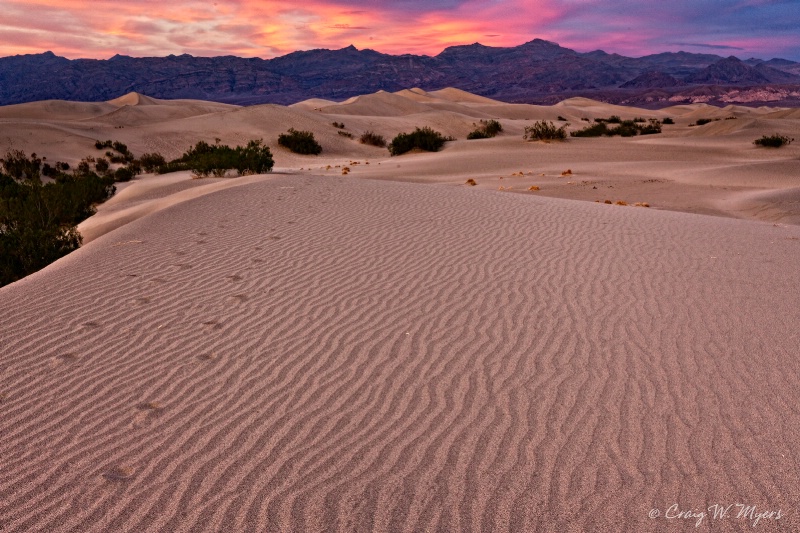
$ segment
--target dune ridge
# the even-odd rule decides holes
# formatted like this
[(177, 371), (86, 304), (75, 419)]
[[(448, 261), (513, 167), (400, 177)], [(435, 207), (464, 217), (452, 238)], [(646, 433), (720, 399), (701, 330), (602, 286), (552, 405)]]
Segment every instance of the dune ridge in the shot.
[[(418, 531), (422, 530), (607, 531), (695, 530), (693, 523), (648, 519), (647, 512), (677, 502), (688, 507), (743, 500), (764, 509), (783, 508), (785, 518), (760, 523), (764, 530), (796, 531), (798, 414), (793, 407), (800, 376), (797, 357), (799, 227), (476, 190), (329, 176), (277, 176), (184, 201), (118, 228), (40, 272), (0, 290), (0, 410), (0, 502), (3, 531)], [(747, 531), (747, 521), (714, 521), (717, 531)]]

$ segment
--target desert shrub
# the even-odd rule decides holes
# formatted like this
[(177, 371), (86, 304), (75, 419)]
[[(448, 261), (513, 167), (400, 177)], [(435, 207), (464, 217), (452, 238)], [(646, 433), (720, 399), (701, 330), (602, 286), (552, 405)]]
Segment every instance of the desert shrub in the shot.
[(674, 120), (673, 119), (669, 117), (665, 117), (661, 122), (663, 123), (661, 124), (670, 125), (675, 124)]
[(635, 117), (633, 120), (634, 123), (645, 123), (647, 122), (645, 118), (641, 117)]
[(702, 119), (697, 119), (695, 124), (699, 126), (701, 126), (709, 123), (713, 121), (713, 119), (701, 118)]
[(287, 133), (279, 135), (278, 144), (289, 149), (292, 152), (305, 155), (317, 155), (322, 152), (322, 148), (315, 139), (312, 132), (304, 131), (298, 131), (291, 127)]
[(109, 161), (103, 158), (100, 158), (96, 160), (95, 166), (95, 170), (100, 173), (106, 173), (109, 169), (110, 168)]
[(571, 137), (589, 137), (612, 136), (632, 137), (638, 135), (656, 134), (661, 132), (661, 123), (657, 120), (651, 119), (648, 124), (642, 124), (638, 123), (633, 120), (625, 120), (620, 122), (616, 128), (608, 128), (608, 119), (602, 119), (594, 124), (580, 130), (571, 132)]
[(345, 124), (343, 123), (337, 122), (333, 122), (332, 125), (333, 126), (338, 129), (346, 129)]
[(559, 115), (557, 118), (557, 120), (564, 122), (568, 120), (564, 117)]
[(10, 150), (0, 161), (0, 165), (2, 165), (6, 173), (15, 180), (39, 180), (41, 173), (41, 159), (37, 157), (35, 153), (28, 158), (24, 152), (20, 150)]
[(166, 160), (161, 154), (157, 153), (145, 153), (139, 157), (138, 161), (140, 165), (144, 171), (149, 173), (154, 172), (161, 166), (166, 164)]
[(622, 118), (616, 115), (613, 115), (607, 118), (596, 118), (593, 120), (597, 123), (603, 123), (618, 124), (622, 123)]
[(557, 128), (552, 122), (546, 121), (536, 121), (533, 125), (525, 127), (525, 132), (522, 139), (533, 141), (540, 140), (557, 140), (561, 141), (566, 139), (567, 135), (566, 131), (567, 123)]
[(489, 120), (481, 120), (479, 126), (473, 131), (467, 135), (467, 140), (490, 138), (494, 137), (499, 133), (503, 131), (502, 125), (496, 120), (493, 119)]
[(38, 270), (80, 246), (81, 238), (76, 228), (77, 224), (95, 212), (94, 205), (109, 198), (115, 190), (112, 178), (98, 176), (87, 167), (71, 175), (65, 174), (52, 167), (49, 173), (54, 177), (54, 181), (43, 184), (40, 178), (40, 160), (32, 154), (29, 159), (22, 151), (13, 151), (1, 160), (3, 171), (0, 175), (0, 286), (10, 283)]
[(385, 138), (381, 135), (378, 134), (371, 131), (367, 131), (363, 133), (359, 139), (359, 143), (379, 147), (386, 147), (387, 144)]
[(408, 133), (401, 133), (396, 136), (388, 146), (389, 151), (392, 156), (400, 155), (416, 148), (427, 151), (435, 152), (441, 149), (445, 142), (453, 139), (444, 137), (440, 132), (436, 131), (429, 127), (425, 127), (421, 128), (417, 127), (414, 132)]
[(340, 130), (336, 132), (339, 134), (337, 135), (351, 139), (353, 139), (353, 135), (352, 133)]
[(608, 134), (608, 126), (604, 123), (596, 123), (580, 130), (574, 131), (569, 134), (573, 137), (599, 137)]
[(274, 162), (270, 149), (266, 146), (262, 144), (262, 140), (251, 140), (245, 147), (237, 146), (234, 150), (236, 155), (236, 159), (234, 168), (240, 175), (255, 174), (261, 174), (271, 172)]
[(639, 126), (638, 133), (641, 135), (658, 134), (662, 132), (661, 124), (658, 120), (654, 119), (650, 119), (647, 125)]
[(211, 175), (221, 177), (225, 175), (228, 170), (236, 170), (239, 175), (254, 174), (270, 172), (274, 163), (269, 147), (263, 145), (261, 140), (251, 140), (245, 147), (237, 146), (233, 148), (226, 145), (216, 144), (212, 145), (204, 141), (200, 141), (186, 152), (179, 158), (161, 165), (157, 169), (157, 173), (162, 174), (171, 172), (189, 170), (199, 177), (207, 177)]
[(778, 148), (790, 144), (795, 139), (784, 136), (776, 134), (769, 136), (765, 135), (760, 138), (753, 141), (755, 145), (765, 147), (769, 147)]
[(131, 180), (134, 176), (134, 172), (128, 168), (124, 167), (120, 167), (114, 171), (113, 175), (116, 182), (126, 182)]

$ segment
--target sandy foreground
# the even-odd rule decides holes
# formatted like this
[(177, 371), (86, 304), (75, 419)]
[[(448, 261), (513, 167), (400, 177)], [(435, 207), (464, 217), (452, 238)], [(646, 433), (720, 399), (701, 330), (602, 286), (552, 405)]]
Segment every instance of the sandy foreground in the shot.
[[(800, 413), (795, 405), (800, 388), (800, 231), (796, 191), (800, 186), (796, 145), (777, 151), (758, 150), (750, 143), (763, 133), (790, 132), (799, 119), (789, 110), (715, 110), (741, 117), (688, 129), (688, 122), (716, 111), (701, 107), (632, 113), (675, 117), (676, 129), (656, 138), (571, 140), (563, 144), (521, 143), (525, 119), (610, 115), (620, 110), (585, 100), (550, 108), (507, 106), (447, 90), (371, 95), (340, 104), (322, 102), (243, 109), (198, 102), (161, 103), (133, 95), (123, 102), (92, 104), (44, 103), (0, 108), (0, 123), (28, 153), (37, 137), (54, 160), (92, 153), (94, 138), (121, 139), (137, 153), (156, 148), (177, 156), (199, 132), (233, 142), (294, 128), (316, 129), (327, 152), (318, 158), (293, 156), (274, 148), (279, 173), (233, 179), (193, 180), (186, 174), (142, 177), (130, 183), (80, 227), (89, 244), (38, 273), (0, 290), (0, 531), (558, 531), (800, 531)], [(451, 143), (442, 153), (391, 157), (337, 134), (329, 122), (342, 119), (351, 132), (372, 128), (388, 137), (412, 124), (430, 124), (461, 138), (482, 115), (500, 117), (509, 133), (496, 139)], [(652, 209), (565, 199), (646, 201)], [(513, 192), (540, 184), (540, 193)], [(462, 185), (470, 175), (479, 186)]]

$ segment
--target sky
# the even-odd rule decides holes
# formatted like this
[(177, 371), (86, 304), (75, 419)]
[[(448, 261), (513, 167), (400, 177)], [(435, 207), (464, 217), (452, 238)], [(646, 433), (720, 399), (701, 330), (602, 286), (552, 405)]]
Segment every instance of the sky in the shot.
[(393, 54), (405, 53), (435, 55), (449, 46), (479, 42), (488, 46), (515, 46), (539, 37), (582, 52), (600, 49), (633, 57), (668, 51), (683, 51), (768, 59), (776, 57), (800, 61), (800, 0), (391, 0), (314, 0), (292, 1), (262, 0), (82, 0), (0, 0), (0, 56), (50, 51), (69, 58), (107, 58), (117, 54), (139, 57), (189, 53), (198, 56), (230, 55), (270, 58), (296, 51), (320, 48), (338, 49), (351, 45)]

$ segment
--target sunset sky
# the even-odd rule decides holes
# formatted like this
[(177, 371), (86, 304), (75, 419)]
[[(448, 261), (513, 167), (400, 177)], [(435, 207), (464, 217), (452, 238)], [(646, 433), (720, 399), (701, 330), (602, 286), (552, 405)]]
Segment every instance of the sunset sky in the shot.
[(351, 44), (393, 54), (407, 53), (435, 55), (448, 46), (478, 42), (491, 46), (515, 46), (539, 37), (584, 52), (598, 49), (633, 56), (666, 51), (684, 51), (765, 58), (780, 57), (800, 61), (800, 0), (674, 0), (670, 2), (575, 0), (311, 0), (296, 2), (269, 0), (198, 1), (125, 0), (0, 0), (0, 56), (50, 51), (69, 58), (107, 58), (117, 53), (134, 56), (160, 56), (186, 53), (202, 56), (232, 55), (269, 58), (295, 51), (317, 48), (341, 48)]

